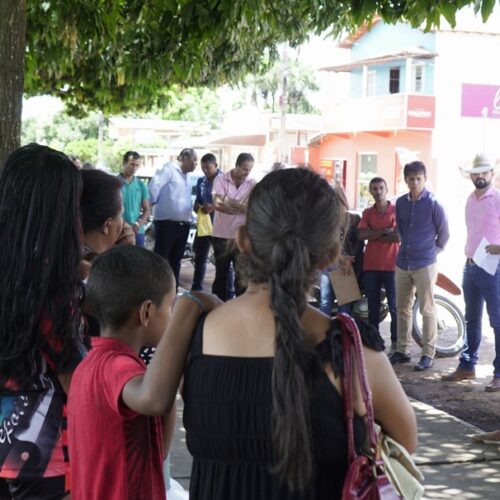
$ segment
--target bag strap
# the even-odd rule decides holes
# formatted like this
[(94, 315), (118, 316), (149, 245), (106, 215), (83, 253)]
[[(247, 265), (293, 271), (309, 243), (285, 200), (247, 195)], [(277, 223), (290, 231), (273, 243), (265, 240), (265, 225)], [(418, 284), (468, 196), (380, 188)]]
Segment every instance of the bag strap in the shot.
[(364, 418), (368, 435), (368, 441), (372, 452), (375, 458), (377, 446), (377, 435), (375, 427), (373, 409), (372, 396), (367, 379), (363, 349), (360, 334), (356, 324), (352, 318), (346, 314), (340, 313), (336, 317), (341, 326), (342, 336), (344, 374), (342, 378), (342, 384), (344, 404), (344, 412), (347, 425), (348, 437), (348, 455), (350, 464), (357, 456), (354, 440), (354, 436), (353, 419), (354, 421), (352, 364), (355, 359), (357, 372), (360, 384), (361, 393), (366, 410), (366, 415)]

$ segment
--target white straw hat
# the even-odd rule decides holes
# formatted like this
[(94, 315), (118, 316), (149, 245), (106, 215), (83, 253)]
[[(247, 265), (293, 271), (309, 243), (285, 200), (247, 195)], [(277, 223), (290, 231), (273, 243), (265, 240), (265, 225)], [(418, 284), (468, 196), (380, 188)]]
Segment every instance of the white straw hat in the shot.
[(494, 165), (491, 161), (488, 156), (483, 153), (477, 154), (474, 158), (470, 167), (460, 169), (465, 173), (471, 174), (478, 173), (482, 173), (490, 171), (495, 169)]

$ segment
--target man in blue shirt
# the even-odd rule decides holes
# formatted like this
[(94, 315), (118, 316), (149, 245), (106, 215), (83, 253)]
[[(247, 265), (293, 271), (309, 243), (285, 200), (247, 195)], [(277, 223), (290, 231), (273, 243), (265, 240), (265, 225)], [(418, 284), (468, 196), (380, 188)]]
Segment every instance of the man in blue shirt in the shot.
[(167, 259), (171, 266), (178, 286), (181, 263), (189, 233), (192, 216), (191, 185), (187, 174), (195, 169), (197, 162), (196, 152), (190, 148), (186, 148), (181, 151), (176, 161), (168, 162), (156, 172), (149, 185), (149, 192), (153, 210), (155, 237), (154, 251)]
[[(213, 223), (214, 210), (212, 194), (213, 184), (216, 177), (220, 174), (215, 156), (210, 153), (206, 153), (201, 159), (201, 169), (205, 175), (198, 180), (196, 188), (196, 197), (193, 209), (197, 214), (200, 209), (204, 214), (209, 214)], [(193, 243), (194, 259), (194, 272), (191, 290), (196, 291), (203, 290), (203, 285), (206, 269), (206, 265), (212, 239), (211, 235), (207, 235), (201, 236), (197, 234)]]
[(426, 175), (425, 165), (419, 161), (414, 161), (405, 165), (403, 172), (405, 180), (410, 192), (402, 196), (396, 201), (396, 223), (401, 239), (401, 243), (396, 263), (396, 297), (398, 336), (397, 348), (390, 360), (392, 364), (404, 363), (410, 361), (410, 343), (412, 324), (412, 310), (415, 298), (415, 290), (418, 295), (423, 322), (423, 344), (421, 360), (414, 368), (418, 371), (426, 370), (432, 366), (435, 352), (435, 345), (437, 337), (437, 318), (434, 301), (434, 286), (437, 276), (437, 268), (436, 261), (437, 253), (443, 250), (449, 238), (448, 222), (443, 207), (438, 203), (433, 194), (425, 189)]
[(118, 176), (122, 183), (123, 208), (124, 208), (123, 218), (131, 226), (134, 233), (136, 246), (144, 247), (144, 226), (148, 220), (151, 212), (150, 207), (148, 190), (143, 181), (134, 176), (140, 165), (141, 157), (136, 151), (127, 151), (123, 157), (122, 171)]

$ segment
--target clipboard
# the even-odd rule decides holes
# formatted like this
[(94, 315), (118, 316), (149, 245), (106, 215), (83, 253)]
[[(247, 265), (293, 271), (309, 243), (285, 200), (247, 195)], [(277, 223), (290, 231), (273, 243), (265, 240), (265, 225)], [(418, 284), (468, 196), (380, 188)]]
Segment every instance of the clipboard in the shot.
[(351, 265), (346, 276), (340, 269), (329, 272), (330, 279), (338, 305), (342, 305), (356, 301), (362, 298), (362, 297), (357, 280)]

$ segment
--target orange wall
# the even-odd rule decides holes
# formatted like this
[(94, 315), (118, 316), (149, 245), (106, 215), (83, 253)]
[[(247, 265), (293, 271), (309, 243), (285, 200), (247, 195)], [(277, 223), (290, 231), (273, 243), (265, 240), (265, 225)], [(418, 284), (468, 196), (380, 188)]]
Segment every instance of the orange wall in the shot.
[(390, 195), (396, 194), (397, 189), (395, 185), (399, 170), (395, 148), (402, 147), (419, 152), (419, 158), (426, 164), (430, 183), (435, 187), (435, 170), (431, 156), (431, 133), (426, 131), (398, 131), (396, 135), (391, 132), (388, 138), (364, 132), (353, 135), (347, 139), (331, 135), (325, 135), (318, 147), (310, 147), (310, 162), (315, 169), (319, 169), (320, 161), (324, 159), (343, 159), (347, 160), (346, 190), (350, 206), (356, 207), (356, 189), (359, 153), (377, 153), (377, 174), (386, 180)]

